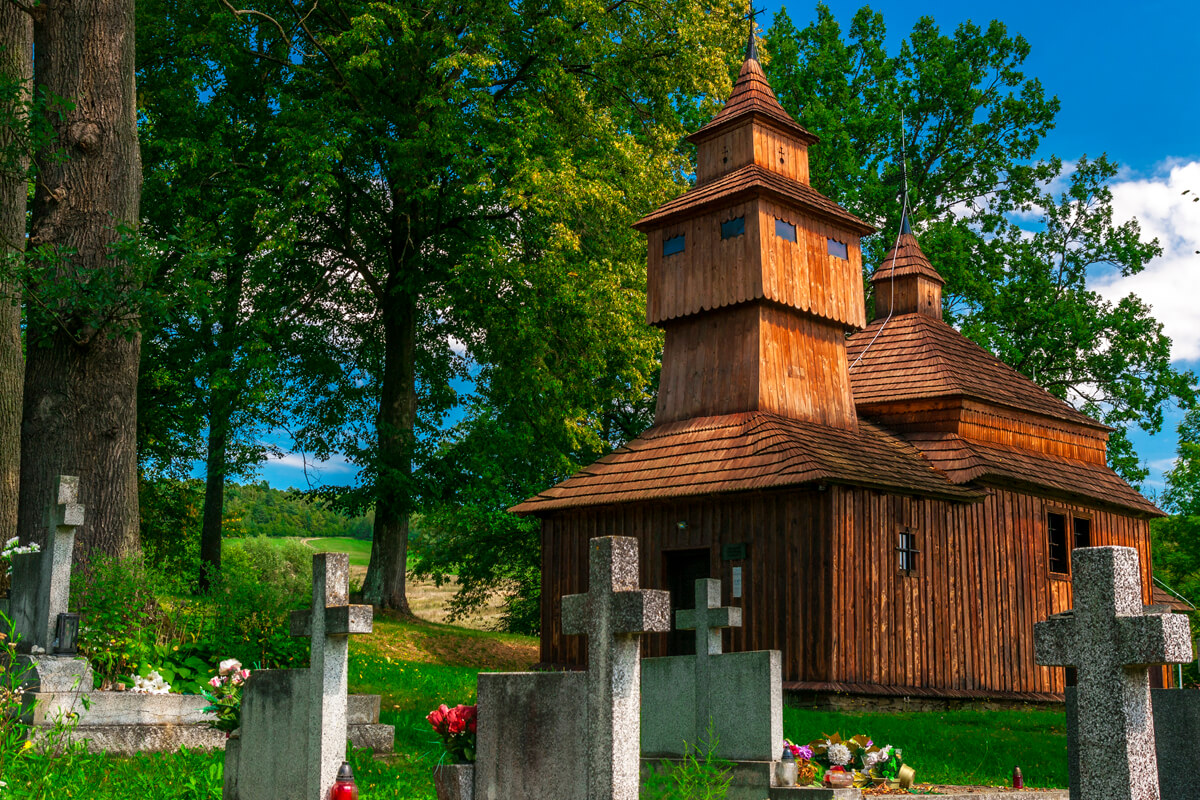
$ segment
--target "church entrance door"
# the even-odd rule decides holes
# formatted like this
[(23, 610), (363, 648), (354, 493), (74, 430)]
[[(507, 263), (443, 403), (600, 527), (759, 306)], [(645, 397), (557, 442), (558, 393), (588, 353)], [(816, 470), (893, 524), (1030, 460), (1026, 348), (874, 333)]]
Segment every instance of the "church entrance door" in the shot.
[(695, 635), (693, 631), (679, 631), (675, 629), (675, 612), (679, 610), (691, 609), (695, 608), (695, 580), (710, 577), (710, 548), (699, 549), (673, 550), (664, 551), (665, 585), (671, 596), (672, 627), (668, 637), (668, 655), (695, 655)]

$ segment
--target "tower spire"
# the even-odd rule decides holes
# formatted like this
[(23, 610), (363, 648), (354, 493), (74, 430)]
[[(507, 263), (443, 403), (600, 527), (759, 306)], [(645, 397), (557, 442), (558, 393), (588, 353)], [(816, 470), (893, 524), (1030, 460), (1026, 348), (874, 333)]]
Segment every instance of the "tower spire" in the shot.
[(758, 56), (756, 42), (755, 27), (756, 29), (755, 15), (751, 13), (750, 22), (750, 28), (746, 53), (746, 61), (753, 60), (758, 62)]

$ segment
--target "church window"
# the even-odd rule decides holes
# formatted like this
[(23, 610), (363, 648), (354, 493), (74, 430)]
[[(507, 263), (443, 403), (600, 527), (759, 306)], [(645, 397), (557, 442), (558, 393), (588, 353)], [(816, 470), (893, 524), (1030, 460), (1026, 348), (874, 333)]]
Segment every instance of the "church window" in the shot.
[(1047, 528), (1049, 541), (1050, 559), (1050, 569), (1051, 573), (1070, 574), (1070, 548), (1067, 536), (1067, 519), (1064, 514), (1051, 512), (1047, 514)]
[(685, 236), (682, 234), (665, 239), (663, 243), (663, 255), (664, 257), (683, 252), (685, 248)]
[(797, 237), (796, 226), (781, 219), (775, 218), (775, 232), (778, 237), (793, 242), (797, 242)]
[(1090, 524), (1091, 520), (1086, 518), (1077, 517), (1073, 519), (1074, 537), (1074, 547), (1090, 547)]
[(910, 529), (906, 528), (899, 533), (899, 543), (897, 547), (899, 570), (910, 575), (916, 570), (916, 556), (921, 552), (917, 549), (916, 534)]
[(723, 240), (743, 235), (745, 231), (745, 222), (744, 215), (721, 223), (721, 237)]
[(844, 259), (848, 259), (848, 248), (846, 244), (833, 239), (828, 239), (828, 254), (837, 258)]

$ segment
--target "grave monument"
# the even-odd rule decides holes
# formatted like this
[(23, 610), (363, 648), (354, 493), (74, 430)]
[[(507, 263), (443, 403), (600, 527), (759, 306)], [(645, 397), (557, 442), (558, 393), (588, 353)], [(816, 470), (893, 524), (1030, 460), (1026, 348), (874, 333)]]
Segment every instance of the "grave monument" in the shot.
[(372, 632), (372, 607), (348, 604), (349, 556), (343, 553), (322, 553), (313, 557), (313, 598), (311, 610), (292, 612), (291, 633), (312, 638), (310, 665), (306, 670), (253, 670), (243, 690), (241, 728), (226, 745), (223, 800), (325, 800), (347, 749), (348, 635)]
[(639, 589), (637, 540), (630, 537), (603, 537), (590, 540), (588, 594), (564, 596), (561, 609), (564, 634), (588, 636), (588, 670), (581, 673), (484, 673), (478, 679), (478, 722), (475, 793), (477, 800), (636, 800), (639, 793), (640, 707), (640, 633), (669, 630), (669, 594), (663, 591)]
[(1148, 667), (1156, 665), (1191, 661), (1192, 648), (1188, 618), (1156, 608), (1143, 609), (1137, 550), (1121, 547), (1076, 548), (1072, 553), (1074, 609), (1035, 624), (1035, 655), (1039, 665), (1076, 667), (1074, 735), (1069, 743), (1073, 765), (1072, 800), (1157, 800), (1160, 796)]
[[(17, 640), (18, 669), (28, 668), (22, 684), (32, 699), (51, 699), (42, 695), (53, 695), (55, 707), (60, 711), (75, 709), (81, 694), (92, 690), (93, 676), (87, 661), (75, 656), (73, 642), (58, 642), (60, 616), (68, 613), (72, 559), (76, 528), (84, 522), (84, 507), (78, 503), (79, 479), (74, 476), (58, 476), (54, 494), (55, 502), (48, 511), (46, 539), (40, 552), (14, 555), (12, 559), (12, 577), (10, 597), (13, 632)], [(70, 638), (74, 638), (77, 628), (69, 631)]]

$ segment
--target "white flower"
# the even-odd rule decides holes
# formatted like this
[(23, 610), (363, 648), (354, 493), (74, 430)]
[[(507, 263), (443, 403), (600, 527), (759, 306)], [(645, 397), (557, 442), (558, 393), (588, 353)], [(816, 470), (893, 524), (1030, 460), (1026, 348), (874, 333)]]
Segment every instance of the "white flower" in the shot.
[(131, 693), (148, 694), (157, 694), (164, 695), (170, 693), (170, 685), (165, 681), (157, 670), (150, 672), (146, 678), (139, 676), (134, 676), (134, 686), (129, 690)]
[(219, 674), (223, 677), (240, 670), (242, 666), (240, 662), (235, 659), (226, 659), (228, 660), (221, 661), (219, 667)]
[(845, 766), (851, 761), (851, 754), (849, 749), (845, 744), (839, 743), (835, 743), (828, 746), (827, 755), (830, 763), (834, 765)]

